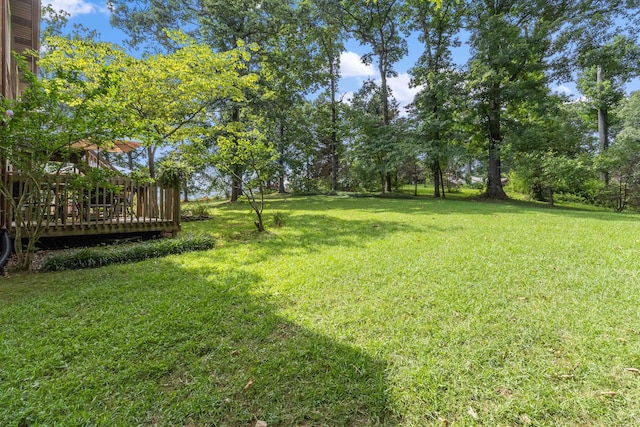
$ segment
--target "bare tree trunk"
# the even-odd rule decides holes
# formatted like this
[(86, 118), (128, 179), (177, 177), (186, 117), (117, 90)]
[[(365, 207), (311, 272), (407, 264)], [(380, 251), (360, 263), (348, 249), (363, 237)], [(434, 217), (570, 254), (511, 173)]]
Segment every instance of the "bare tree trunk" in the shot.
[[(501, 169), (500, 146), (502, 139), (500, 121), (500, 112), (501, 106), (495, 95), (491, 101), (491, 112), (488, 118), (489, 156), (488, 182), (485, 197), (496, 199), (503, 199), (507, 198), (502, 185), (501, 176)], [(496, 87), (493, 91), (497, 91)]]
[[(240, 164), (234, 167), (232, 175), (232, 185), (231, 191), (230, 202), (236, 202), (242, 194), (242, 177), (244, 169)], [(239, 107), (234, 107), (232, 111), (232, 122), (240, 122), (240, 111)]]
[[(608, 112), (606, 109), (598, 108), (598, 123), (599, 145), (599, 149), (600, 153), (604, 153), (609, 147), (608, 128), (609, 127)], [(600, 88), (603, 88), (604, 84), (603, 78), (602, 67), (598, 65), (597, 70), (597, 83)], [(609, 185), (609, 174), (606, 170), (601, 173), (601, 179), (605, 184)]]
[(149, 170), (149, 174), (151, 178), (155, 178), (155, 156), (156, 148), (151, 146), (147, 147), (148, 165)]
[(280, 122), (279, 128), (280, 142), (279, 146), (280, 150), (278, 162), (279, 166), (279, 173), (278, 194), (286, 194), (285, 181), (285, 162), (284, 158), (285, 138), (285, 129), (284, 125)]
[(188, 185), (188, 181), (186, 178), (182, 184), (183, 188), (184, 196), (184, 202), (189, 202), (189, 196)]
[(433, 163), (432, 171), (433, 171), (434, 194), (434, 198), (439, 198), (441, 197), (440, 188), (440, 167), (438, 159), (436, 159)]
[(336, 84), (334, 59), (332, 57), (329, 62), (331, 81), (330, 85), (331, 95), (331, 145), (330, 149), (331, 163), (331, 173), (332, 191), (338, 191), (337, 175), (338, 171), (337, 138), (337, 123)]

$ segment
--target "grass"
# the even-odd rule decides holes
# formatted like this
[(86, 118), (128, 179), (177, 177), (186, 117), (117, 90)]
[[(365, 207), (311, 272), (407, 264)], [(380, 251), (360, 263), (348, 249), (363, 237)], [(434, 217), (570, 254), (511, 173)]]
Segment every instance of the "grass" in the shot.
[(217, 246), (214, 250), (83, 271), (14, 276), (0, 281), (0, 425), (135, 425), (252, 426), (260, 419), (271, 425), (542, 426), (630, 426), (640, 420), (640, 376), (632, 368), (640, 368), (640, 216), (568, 209), (552, 209), (524, 203), (325, 197), (271, 199), (264, 223), (270, 224), (275, 213), (285, 219), (284, 225), (260, 236), (254, 233), (250, 209), (245, 205), (210, 205), (211, 220), (185, 224), (186, 231), (214, 236)]

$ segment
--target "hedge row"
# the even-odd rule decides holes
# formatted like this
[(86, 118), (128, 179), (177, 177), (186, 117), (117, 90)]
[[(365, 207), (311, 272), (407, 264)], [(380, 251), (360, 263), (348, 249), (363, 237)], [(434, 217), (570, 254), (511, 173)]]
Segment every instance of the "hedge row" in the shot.
[(140, 261), (151, 258), (156, 258), (174, 254), (212, 249), (215, 245), (213, 237), (188, 235), (178, 238), (162, 239), (124, 245), (117, 245), (109, 247), (95, 248), (86, 248), (62, 254), (53, 255), (45, 260), (41, 269), (43, 271), (56, 271), (99, 267), (114, 264), (120, 264)]

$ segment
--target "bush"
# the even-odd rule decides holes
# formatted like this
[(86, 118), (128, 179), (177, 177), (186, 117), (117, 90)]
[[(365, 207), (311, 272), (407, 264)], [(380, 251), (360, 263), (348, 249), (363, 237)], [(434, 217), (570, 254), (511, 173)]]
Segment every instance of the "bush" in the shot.
[(285, 224), (286, 215), (280, 212), (276, 212), (273, 214), (273, 218), (272, 223), (273, 227), (283, 227)]
[(189, 235), (179, 238), (163, 239), (125, 245), (121, 245), (98, 249), (92, 248), (86, 248), (71, 252), (52, 256), (45, 260), (41, 270), (46, 272), (99, 267), (114, 264), (120, 264), (141, 261), (147, 259), (194, 251), (207, 250), (212, 249), (215, 245), (214, 239), (208, 236), (198, 236)]
[(206, 203), (197, 202), (195, 203), (183, 204), (181, 208), (183, 216), (209, 217), (209, 207)]

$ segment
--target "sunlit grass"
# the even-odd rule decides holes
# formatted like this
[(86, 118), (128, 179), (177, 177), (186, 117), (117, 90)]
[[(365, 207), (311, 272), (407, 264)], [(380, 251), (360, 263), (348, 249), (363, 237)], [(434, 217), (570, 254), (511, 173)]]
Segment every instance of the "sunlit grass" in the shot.
[(270, 199), (265, 214), (268, 227), (276, 213), (285, 224), (261, 235), (254, 232), (250, 208), (245, 205), (209, 204), (210, 220), (183, 224), (186, 231), (214, 235), (218, 247), (213, 250), (94, 270), (9, 277), (0, 283), (0, 425), (17, 425), (23, 420), (29, 425), (254, 425), (258, 419), (273, 425), (521, 425), (630, 426), (640, 419), (640, 375), (632, 368), (640, 368), (640, 217), (631, 215), (548, 208), (528, 204), (424, 199), (408, 200), (336, 197)]

